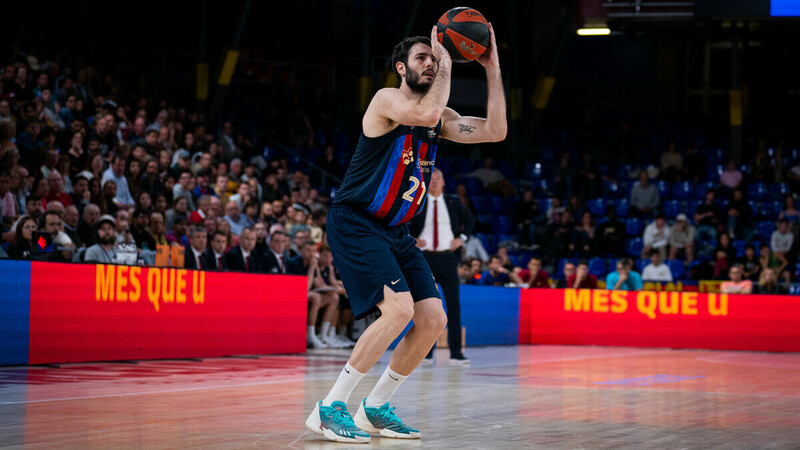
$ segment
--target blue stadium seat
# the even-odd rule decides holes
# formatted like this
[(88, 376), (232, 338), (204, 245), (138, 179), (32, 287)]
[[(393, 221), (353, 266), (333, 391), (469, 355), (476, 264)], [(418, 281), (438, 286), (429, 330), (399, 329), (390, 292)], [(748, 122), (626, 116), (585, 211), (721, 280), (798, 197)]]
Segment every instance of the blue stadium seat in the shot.
[(513, 229), (511, 218), (509, 216), (499, 215), (493, 215), (491, 222), (492, 229), (495, 234), (506, 234), (510, 233)]
[(499, 234), (499, 233), (493, 235), (493, 239), (495, 247), (499, 247), (500, 244), (504, 242), (511, 241), (516, 241), (516, 236), (509, 234)]
[(483, 193), (484, 189), (483, 183), (477, 178), (471, 177), (467, 177), (465, 178), (461, 178), (460, 182), (464, 184), (469, 195), (478, 195)]
[(636, 259), (635, 262), (635, 270), (641, 274), (642, 273), (644, 268), (650, 263), (650, 259)]
[(600, 198), (594, 198), (596, 199), (591, 199), (587, 201), (587, 207), (592, 215), (596, 217), (600, 217), (606, 214), (606, 205), (604, 199)]
[(660, 197), (662, 200), (670, 197), (670, 188), (669, 183), (663, 180), (658, 180), (653, 183), (658, 188)]
[(471, 168), (470, 161), (465, 158), (452, 158), (450, 164), (450, 168), (453, 172), (454, 175), (463, 175), (471, 172)]
[(631, 181), (618, 181), (619, 192), (619, 196), (622, 198), (630, 199), (631, 190), (635, 183)]
[(631, 174), (632, 170), (632, 166), (628, 164), (622, 164), (617, 167), (617, 179), (621, 181), (628, 180), (632, 179)]
[(545, 179), (538, 179), (533, 181), (533, 185), (532, 187), (535, 196), (540, 197), (545, 197), (550, 195), (549, 182)]
[(556, 273), (551, 275), (553, 278), (562, 280), (564, 279), (563, 275), (563, 271), (564, 265), (568, 262), (572, 262), (573, 264), (577, 264), (578, 260), (577, 258), (560, 258), (558, 261)]
[(758, 238), (762, 240), (769, 241), (773, 232), (775, 229), (775, 223), (771, 221), (763, 221), (756, 224), (755, 234)]
[(513, 254), (509, 253), (509, 259), (514, 266), (517, 267), (522, 267), (520, 263), (520, 256), (518, 255)]
[(778, 200), (771, 201), (765, 201), (762, 206), (763, 212), (763, 216), (768, 220), (773, 221), (777, 221), (780, 215), (783, 210), (783, 202)]
[(774, 183), (769, 186), (769, 193), (771, 197), (775, 200), (782, 201), (786, 196), (792, 194), (788, 187), (787, 183)]
[(627, 217), (629, 209), (629, 199), (625, 198), (620, 198), (622, 199), (617, 199), (614, 203), (617, 212), (617, 216), (621, 218)]
[(526, 178), (537, 179), (544, 177), (544, 167), (542, 163), (536, 162), (531, 162), (527, 163), (526, 162), (525, 175)]
[(707, 163), (711, 165), (715, 165), (723, 162), (725, 157), (722, 149), (717, 148), (715, 149), (707, 149), (702, 152), (705, 155)]
[(667, 219), (671, 220), (675, 219), (678, 214), (682, 212), (680, 203), (678, 200), (670, 199), (672, 200), (667, 200), (662, 203), (663, 207), (663, 211)]
[(512, 167), (509, 161), (501, 160), (495, 160), (495, 169), (499, 171), (508, 179), (512, 178)]
[(628, 218), (626, 221), (626, 236), (641, 236), (643, 231), (643, 225), (641, 220), (637, 218)]
[(696, 211), (697, 205), (702, 204), (702, 202), (693, 200), (687, 200), (683, 209), (683, 211), (687, 216), (690, 222), (694, 222), (694, 216)]
[(745, 253), (745, 250), (746, 244), (744, 240), (736, 239), (733, 241), (733, 245), (736, 252), (736, 257), (739, 258), (743, 257)]
[(616, 271), (616, 266), (619, 260), (618, 258), (612, 258), (608, 260), (607, 270), (608, 268), (607, 274), (613, 271)]
[(763, 200), (767, 197), (768, 193), (767, 186), (763, 183), (748, 183), (747, 186), (746, 195), (752, 200), (759, 201)]
[(688, 199), (692, 197), (694, 192), (691, 182), (683, 181), (685, 182), (676, 182), (673, 186), (673, 197), (680, 200), (684, 200)]
[(709, 165), (707, 167), (706, 180), (712, 182), (719, 182), (721, 175), (724, 170), (724, 165)]
[(607, 268), (605, 259), (596, 257), (592, 258), (588, 261), (588, 268), (590, 273), (594, 275), (599, 279), (605, 276), (607, 272)]
[(439, 168), (444, 174), (451, 174), (451, 163), (452, 159), (447, 157), (438, 157), (435, 162), (435, 167)]
[(642, 238), (637, 237), (629, 240), (627, 247), (627, 251), (628, 255), (637, 257), (641, 254), (643, 247), (643, 242)]
[(614, 183), (610, 181), (604, 181), (604, 196), (607, 198), (617, 198), (621, 196), (621, 189), (619, 183)]
[(485, 197), (480, 195), (473, 195), (470, 197), (477, 214), (484, 214), (489, 212), (486, 202)]
[(493, 214), (508, 214), (513, 212), (513, 210), (509, 210), (506, 202), (504, 198), (498, 196), (492, 195), (487, 198), (487, 203), (488, 211)]
[(702, 181), (697, 184), (694, 191), (696, 199), (702, 201), (705, 199), (705, 195), (708, 190), (715, 190), (716, 186), (715, 182), (707, 181)]
[(549, 210), (552, 205), (552, 198), (543, 198), (539, 200), (540, 211), (543, 215), (544, 214)]
[(748, 200), (747, 202), (749, 209), (750, 207), (751, 214), (752, 216), (757, 217), (761, 217), (764, 213), (763, 209), (762, 208), (762, 204), (753, 200)]
[(684, 272), (684, 266), (683, 261), (675, 259), (676, 260), (668, 260), (665, 262), (669, 267), (673, 277), (673, 281), (677, 281), (683, 278)]

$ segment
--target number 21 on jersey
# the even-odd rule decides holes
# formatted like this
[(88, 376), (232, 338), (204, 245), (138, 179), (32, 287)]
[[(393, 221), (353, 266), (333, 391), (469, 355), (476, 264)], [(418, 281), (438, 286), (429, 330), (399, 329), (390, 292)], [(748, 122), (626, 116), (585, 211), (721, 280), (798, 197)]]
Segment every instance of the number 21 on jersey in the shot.
[(402, 198), (407, 201), (413, 202), (415, 192), (421, 185), (422, 193), (417, 201), (417, 205), (421, 204), (426, 192), (426, 186), (424, 181), (421, 182), (419, 179), (414, 176), (410, 176), (409, 180), (411, 183), (411, 187), (403, 194)]

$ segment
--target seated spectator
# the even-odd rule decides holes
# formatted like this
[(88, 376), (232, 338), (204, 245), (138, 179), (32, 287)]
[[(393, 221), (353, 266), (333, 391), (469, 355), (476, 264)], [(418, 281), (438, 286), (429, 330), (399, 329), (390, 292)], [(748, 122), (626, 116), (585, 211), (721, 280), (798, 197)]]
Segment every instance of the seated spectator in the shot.
[(207, 232), (203, 227), (195, 225), (191, 228), (189, 240), (190, 245), (185, 254), (184, 263), (184, 267), (188, 269), (197, 269), (202, 270), (216, 268), (216, 261), (212, 251), (207, 248), (208, 241)]
[[(334, 347), (339, 345), (338, 341), (329, 339), (329, 331), (337, 316), (339, 297), (335, 290), (325, 290), (326, 286), (325, 282), (321, 275), (318, 258), (316, 254), (316, 245), (312, 242), (305, 242), (302, 246), (300, 255), (289, 260), (289, 273), (297, 275), (307, 275), (307, 282), (309, 309), (307, 320), (307, 341), (309, 346), (313, 348), (319, 348)], [(324, 308), (319, 337), (315, 331), (318, 314)]]
[(217, 230), (221, 232), (227, 236), (228, 244), (226, 248), (226, 252), (238, 244), (239, 240), (238, 236), (233, 235), (230, 224), (224, 218), (220, 218), (217, 222)]
[(124, 157), (118, 155), (114, 157), (112, 165), (102, 175), (101, 183), (104, 187), (109, 180), (114, 182), (116, 187), (116, 193), (115, 197), (119, 207), (132, 207), (135, 203), (133, 197), (129, 188), (127, 179), (125, 176), (126, 161)]
[(508, 252), (508, 248), (504, 246), (498, 246), (497, 256), (501, 258), (501, 263), (504, 268), (510, 273), (511, 273), (516, 269), (518, 270), (519, 268), (515, 268), (514, 264), (510, 260)]
[(228, 242), (227, 237), (225, 234), (219, 231), (215, 231), (211, 235), (210, 247), (209, 252), (209, 256), (214, 265), (213, 266), (213, 270), (225, 270), (228, 268), (225, 258), (225, 254)]
[(286, 254), (286, 250), (289, 244), (289, 238), (287, 234), (282, 231), (278, 230), (272, 232), (268, 244), (268, 250), (264, 253), (265, 265), (265, 269), (266, 273), (279, 274), (284, 274), (288, 273), (288, 262)]
[[(535, 245), (535, 235), (536, 225), (541, 216), (541, 212), (539, 209), (539, 203), (533, 197), (533, 191), (530, 189), (526, 189), (523, 194), (522, 198), (516, 203), (512, 220), (517, 232), (519, 244), (523, 246)], [(462, 198), (462, 203), (465, 201)]]
[(741, 186), (743, 179), (742, 172), (737, 169), (735, 161), (731, 158), (727, 164), (726, 168), (722, 174), (720, 180), (720, 186), (722, 193), (726, 195), (735, 189), (737, 189)]
[(602, 255), (611, 255), (617, 257), (623, 256), (625, 249), (625, 234), (626, 232), (624, 223), (617, 219), (616, 207), (610, 204), (607, 208), (607, 213), (605, 218), (601, 220), (595, 231), (596, 238), (595, 242), (598, 253)]
[(95, 243), (94, 231), (94, 227), (101, 214), (100, 208), (96, 205), (90, 202), (84, 209), (81, 220), (78, 225), (78, 232), (81, 241), (87, 248)]
[(180, 198), (186, 198), (188, 205), (188, 211), (193, 211), (196, 209), (194, 204), (192, 192), (193, 186), (193, 181), (191, 171), (187, 169), (181, 170), (176, 183), (172, 188), (173, 196), (173, 201), (176, 201)]
[(761, 294), (778, 295), (786, 294), (785, 289), (778, 284), (776, 273), (771, 269), (767, 268), (761, 272), (758, 282), (757, 293)]
[(201, 224), (209, 215), (211, 208), (211, 197), (207, 195), (201, 195), (197, 201), (197, 209), (191, 212), (189, 216), (189, 223), (194, 224)]
[(296, 257), (301, 254), (301, 250), (304, 244), (310, 241), (310, 230), (306, 229), (297, 229), (292, 237), (292, 241), (289, 250), (289, 257)]
[(685, 260), (687, 264), (691, 263), (694, 259), (694, 249), (695, 229), (692, 225), (688, 223), (688, 219), (685, 214), (679, 213), (676, 219), (676, 223), (670, 228), (669, 235), (669, 259), (676, 259), (680, 256), (685, 256)]
[(217, 197), (219, 197), (223, 205), (224, 204), (228, 204), (230, 197), (227, 190), (229, 180), (226, 175), (218, 175), (215, 181), (214, 185), (213, 190)]
[(97, 243), (89, 247), (85, 252), (84, 259), (87, 262), (94, 262), (104, 264), (115, 264), (117, 261), (117, 254), (115, 229), (116, 225), (114, 218), (109, 215), (103, 215), (98, 220), (95, 226), (97, 237)]
[(643, 235), (643, 245), (642, 256), (643, 258), (650, 254), (650, 249), (655, 249), (659, 251), (662, 260), (666, 259), (667, 253), (667, 247), (669, 243), (670, 233), (669, 227), (667, 227), (665, 217), (663, 214), (658, 214), (653, 222), (646, 226)]
[(72, 205), (65, 208), (63, 215), (62, 213), (63, 228), (63, 232), (68, 236), (70, 240), (75, 246), (76, 249), (84, 246), (78, 232), (79, 220), (80, 217), (76, 205)]
[(31, 215), (25, 215), (18, 220), (15, 228), (14, 229), (15, 233), (14, 238), (9, 247), (7, 252), (10, 258), (17, 259), (28, 259), (31, 257), (32, 245), (32, 234), (37, 228), (37, 222)]
[(624, 258), (617, 261), (616, 271), (610, 272), (606, 278), (606, 289), (613, 290), (627, 290), (632, 291), (637, 290), (641, 290), (643, 286), (642, 280), (639, 274), (631, 269), (633, 264), (629, 258)]
[(115, 227), (116, 243), (127, 243), (131, 242), (134, 243), (132, 235), (130, 235), (130, 218), (127, 210), (120, 210), (114, 215), (115, 221)]
[(247, 227), (242, 230), (239, 240), (239, 244), (228, 251), (225, 256), (227, 265), (230, 270), (255, 273), (264, 273), (264, 263), (262, 255), (259, 255), (253, 251), (255, 247), (256, 239), (255, 230), (251, 227)]
[(515, 283), (520, 284), (524, 284), (529, 288), (549, 288), (549, 275), (546, 271), (542, 270), (542, 263), (540, 259), (532, 258), (529, 261), (526, 269), (520, 270), (517, 268), (517, 272), (510, 272), (509, 275), (510, 279)]
[(760, 248), (760, 257), (759, 259), (762, 270), (771, 269), (777, 274), (779, 278), (783, 278), (787, 282), (791, 282), (791, 276), (788, 270), (786, 270), (788, 266), (788, 261), (783, 254), (771, 251), (769, 246), (766, 244), (762, 244)]
[(237, 236), (239, 236), (243, 229), (251, 225), (247, 217), (241, 214), (238, 206), (235, 201), (230, 201), (225, 207), (225, 214), (224, 219), (230, 226), (231, 233)]
[(255, 198), (255, 195), (251, 194), (250, 187), (249, 183), (240, 183), (237, 190), (237, 193), (229, 197), (229, 202), (235, 202), (240, 210), (244, 210), (245, 205), (252, 199), (250, 198)]
[(737, 263), (742, 266), (743, 273), (743, 277), (752, 281), (758, 281), (762, 272), (761, 264), (759, 259), (756, 255), (754, 246), (751, 244), (747, 244), (745, 251), (745, 255)]
[(556, 287), (562, 289), (567, 287), (567, 282), (576, 272), (576, 267), (574, 263), (567, 261), (564, 265), (562, 270), (562, 274), (557, 283)]
[(796, 210), (794, 197), (787, 195), (784, 201), (783, 209), (780, 214), (779, 219), (786, 219), (789, 223), (791, 228), (793, 228), (796, 232), (800, 227), (800, 211)]
[(299, 203), (295, 203), (290, 206), (291, 215), (290, 222), (287, 220), (286, 229), (287, 233), (291, 236), (295, 234), (297, 230), (311, 230), (307, 223), (308, 221), (309, 211), (307, 207)]
[(63, 192), (63, 179), (61, 174), (57, 170), (52, 170), (47, 177), (48, 193), (44, 198), (45, 202), (57, 201), (61, 202), (65, 206), (73, 205), (73, 200), (67, 193)]
[(662, 154), (661, 160), (660, 171), (661, 178), (671, 183), (675, 181), (683, 169), (683, 160), (681, 155), (677, 150), (677, 146), (674, 141), (670, 141), (667, 152)]
[(322, 241), (324, 229), (326, 227), (327, 215), (327, 211), (324, 209), (320, 209), (312, 212), (310, 220), (309, 219), (310, 238), (313, 242), (318, 243)]
[(565, 213), (566, 209), (561, 203), (560, 198), (556, 197), (552, 197), (550, 206), (546, 212), (547, 224), (561, 223), (561, 215)]
[(159, 212), (152, 212), (150, 215), (149, 228), (150, 226), (149, 232), (153, 239), (156, 246), (152, 249), (155, 250), (158, 245), (170, 245), (166, 238), (165, 231), (165, 220), (163, 214)]
[(715, 279), (722, 279), (734, 263), (736, 256), (736, 252), (731, 240), (727, 234), (723, 233), (720, 234), (718, 243), (715, 252), (714, 275)]
[(587, 257), (591, 255), (595, 240), (595, 230), (592, 217), (590, 212), (584, 211), (581, 216), (580, 223), (574, 228), (569, 246), (570, 253), (574, 256)]
[(503, 286), (509, 282), (509, 273), (502, 265), (501, 258), (496, 255), (491, 255), (489, 263), (488, 270), (483, 272), (477, 284), (485, 286)]
[(115, 215), (119, 209), (126, 207), (117, 200), (117, 185), (115, 181), (111, 179), (109, 179), (103, 182), (102, 191), (102, 195), (97, 203), (101, 208), (101, 210), (104, 214)]
[(170, 246), (186, 246), (188, 242), (188, 238), (187, 234), (188, 230), (188, 222), (186, 218), (181, 216), (176, 219), (171, 231), (169, 231), (164, 235)]
[(660, 197), (658, 188), (654, 185), (650, 184), (649, 180), (649, 176), (647, 172), (643, 170), (640, 175), (640, 181), (632, 188), (631, 192), (629, 212), (631, 216), (643, 216), (650, 215), (656, 212), (660, 204)]
[(142, 209), (134, 210), (132, 226), (129, 228), (133, 239), (136, 243), (138, 248), (144, 250), (156, 250), (156, 242), (155, 240), (148, 230), (150, 224), (151, 214), (146, 210)]
[(487, 156), (484, 160), (484, 166), (470, 173), (462, 175), (465, 177), (474, 177), (480, 179), (487, 191), (504, 196), (510, 196), (514, 195), (514, 188), (510, 181), (505, 178), (502, 173), (493, 167), (494, 165), (493, 158)]
[[(700, 253), (707, 256), (711, 256), (713, 252), (713, 248), (717, 241), (717, 230), (721, 222), (721, 214), (715, 202), (716, 192), (710, 189), (705, 192), (704, 202), (696, 207), (694, 221), (697, 225), (696, 232), (696, 237), (698, 241), (698, 248)], [(706, 243), (705, 246), (700, 244)]]
[(575, 273), (574, 273), (567, 278), (566, 283), (567, 288), (580, 289), (597, 289), (597, 280), (594, 274), (589, 273), (588, 263), (585, 259), (579, 260)]
[(79, 173), (76, 177), (73, 186), (73, 191), (70, 195), (73, 203), (78, 209), (79, 214), (81, 214), (90, 201), (89, 182), (90, 173), (84, 171)]
[(140, 192), (148, 192), (152, 199), (163, 193), (163, 185), (158, 172), (158, 161), (154, 159), (149, 160), (145, 166), (145, 171), (141, 176), (139, 180), (139, 186)]
[(561, 223), (555, 223), (548, 225), (546, 233), (547, 233), (548, 239), (544, 246), (545, 252), (551, 259), (556, 259), (565, 254), (568, 248), (572, 235), (573, 227), (570, 214), (564, 213), (559, 215)]
[(465, 261), (461, 261), (458, 266), (457, 271), (459, 278), (459, 284), (474, 284), (473, 276), (469, 262)]
[(27, 215), (31, 216), (34, 220), (38, 220), (39, 216), (44, 212), (44, 205), (41, 197), (35, 194), (32, 194), (26, 197), (25, 206), (25, 210)]
[(12, 219), (17, 216), (16, 203), (12, 193), (10, 192), (11, 180), (10, 174), (4, 170), (6, 168), (0, 168), (1, 172), (0, 173), (0, 215)]
[(463, 284), (476, 285), (479, 281), (481, 277), (482, 272), (482, 268), (483, 262), (478, 258), (468, 258), (465, 263), (468, 267), (464, 274)]
[[(62, 212), (54, 210), (48, 210), (39, 219), (39, 230), (48, 232), (52, 238), (55, 250), (53, 254), (49, 255), (48, 260), (68, 262), (72, 259), (73, 253), (76, 247), (67, 234), (63, 230), (63, 225), (61, 217)], [(53, 201), (49, 206), (57, 204), (60, 205), (60, 202)]]
[(647, 281), (668, 282), (673, 282), (673, 277), (670, 268), (662, 261), (660, 252), (656, 249), (653, 249), (649, 252), (651, 263), (645, 266), (642, 272), (642, 279)]
[(733, 198), (728, 204), (726, 208), (727, 219), (727, 223), (726, 231), (733, 237), (737, 237), (748, 242), (752, 237), (753, 232), (750, 219), (751, 215), (750, 207), (744, 197), (742, 189), (735, 189), (733, 192)]
[(720, 286), (720, 292), (727, 294), (751, 294), (753, 286), (751, 280), (742, 279), (742, 270), (740, 265), (733, 265), (729, 270), (728, 274), (731, 281), (722, 282)]
[(209, 181), (210, 173), (208, 170), (202, 170), (197, 172), (195, 176), (195, 185), (192, 192), (194, 198), (198, 198), (205, 195), (210, 196), (215, 196), (215, 192), (210, 185)]
[(771, 251), (779, 255), (786, 257), (792, 248), (794, 240), (794, 235), (790, 230), (788, 220), (785, 218), (778, 220), (778, 228), (772, 233), (770, 241), (770, 247)]

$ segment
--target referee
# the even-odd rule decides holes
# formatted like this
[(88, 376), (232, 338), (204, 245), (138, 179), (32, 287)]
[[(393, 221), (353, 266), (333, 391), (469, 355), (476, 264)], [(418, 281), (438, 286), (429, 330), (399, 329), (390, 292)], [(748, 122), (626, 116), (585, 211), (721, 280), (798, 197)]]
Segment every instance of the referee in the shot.
[[(461, 257), (461, 248), (474, 228), (474, 218), (455, 195), (443, 195), (444, 184), (442, 172), (437, 168), (433, 168), (424, 211), (420, 212), (409, 224), (409, 233), (417, 239), (417, 246), (422, 249), (425, 258), (436, 280), (441, 286), (446, 304), (448, 323), (448, 343), (450, 351), (450, 364), (469, 365), (469, 360), (463, 355), (461, 345), (461, 327), (458, 267)], [(427, 358), (432, 358), (432, 349)]]

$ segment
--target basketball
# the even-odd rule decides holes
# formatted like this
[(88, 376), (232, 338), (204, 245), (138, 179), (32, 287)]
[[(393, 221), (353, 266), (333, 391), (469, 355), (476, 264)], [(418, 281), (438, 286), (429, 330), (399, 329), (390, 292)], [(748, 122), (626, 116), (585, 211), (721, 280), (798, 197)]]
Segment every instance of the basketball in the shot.
[(437, 31), (438, 39), (448, 51), (454, 62), (466, 62), (473, 61), (481, 57), (488, 47), (490, 42), (490, 35), (489, 26), (483, 15), (477, 10), (467, 7), (457, 7), (451, 9), (442, 15), (437, 23)]

